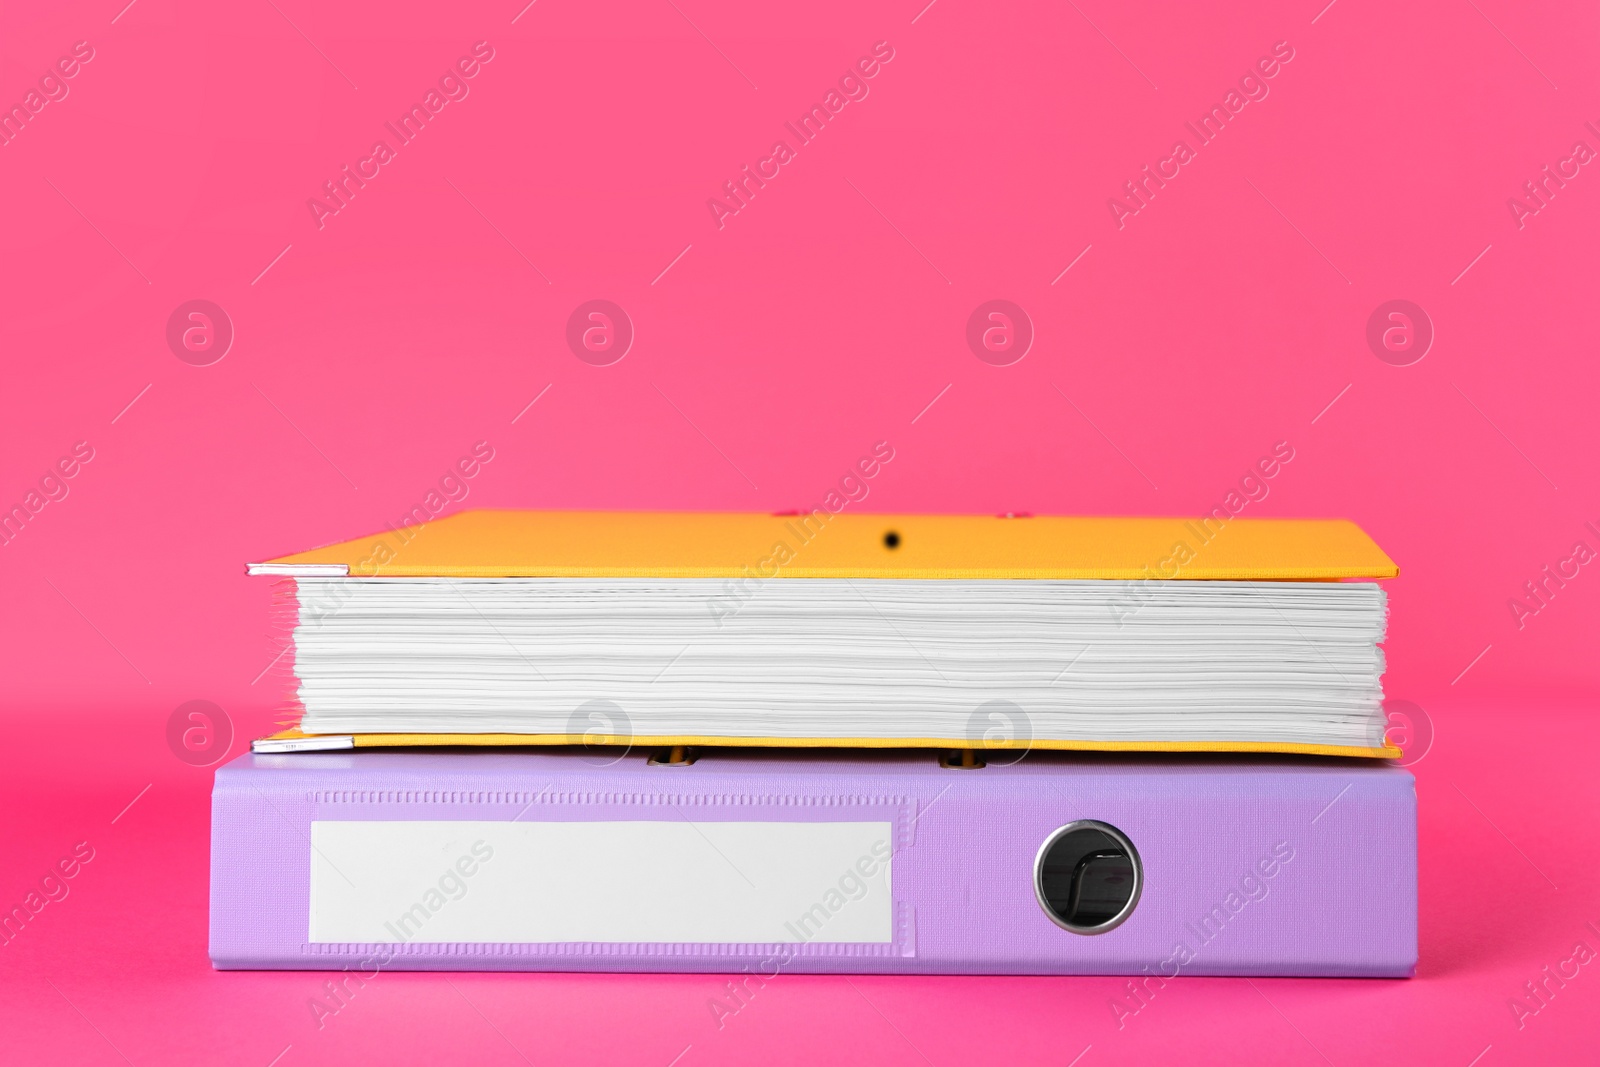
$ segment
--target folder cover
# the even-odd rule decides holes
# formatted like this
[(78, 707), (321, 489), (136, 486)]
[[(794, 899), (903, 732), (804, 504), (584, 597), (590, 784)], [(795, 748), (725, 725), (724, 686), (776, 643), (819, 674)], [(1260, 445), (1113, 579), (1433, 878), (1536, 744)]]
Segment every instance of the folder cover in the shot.
[(777, 514), (476, 510), (249, 565), (250, 574), (375, 577), (977, 578), (1265, 580), (1327, 580), (1395, 577), (1399, 568), (1358, 526), (1346, 520), (1236, 519), (1223, 513), (1201, 518), (1000, 517), (935, 515)]
[(1410, 976), (1417, 957), (1416, 807), (1413, 776), (1398, 767), (1342, 760), (1084, 757), (1038, 752), (1008, 766), (942, 767), (926, 753), (838, 753), (827, 759), (757, 750), (717, 750), (688, 765), (652, 765), (638, 751), (619, 758), (571, 749), (480, 753), (401, 751), (244, 755), (217, 771), (213, 800), (210, 953), (217, 969), (322, 969), (348, 972), (341, 982), (362, 983), (384, 970), (725, 971), (759, 983), (782, 973), (1127, 974), (1151, 984), (1182, 975)]

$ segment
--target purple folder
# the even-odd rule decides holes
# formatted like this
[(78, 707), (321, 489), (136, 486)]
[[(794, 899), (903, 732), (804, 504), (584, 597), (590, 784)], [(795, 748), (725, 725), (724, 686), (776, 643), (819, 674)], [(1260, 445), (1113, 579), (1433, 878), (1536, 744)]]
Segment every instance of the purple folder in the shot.
[(1032, 753), (1015, 764), (943, 768), (930, 753), (802, 754), (710, 749), (691, 765), (653, 765), (638, 751), (619, 758), (575, 750), (246, 754), (217, 770), (213, 799), (210, 954), (216, 968), (337, 969), (370, 976), (381, 969), (870, 973), (1411, 976), (1417, 956), (1416, 802), (1413, 776), (1400, 768), (1363, 761), (1187, 757), (1160, 759)]

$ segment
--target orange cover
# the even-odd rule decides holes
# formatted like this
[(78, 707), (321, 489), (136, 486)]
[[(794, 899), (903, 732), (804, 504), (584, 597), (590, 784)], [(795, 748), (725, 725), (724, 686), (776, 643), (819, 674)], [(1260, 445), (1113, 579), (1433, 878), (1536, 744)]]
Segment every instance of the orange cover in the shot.
[(822, 509), (807, 514), (667, 513), (476, 510), (250, 565), (251, 573), (409, 577), (749, 577), (842, 578), (1334, 580), (1395, 577), (1399, 568), (1357, 525), (1345, 520), (1206, 518), (1101, 518), (832, 514)]
[(872, 749), (886, 748), (955, 750), (974, 748), (984, 751), (1068, 751), (1277, 754), (1371, 758), (1400, 758), (1404, 753), (1397, 745), (1353, 746), (1282, 742), (1220, 741), (1099, 741), (1076, 739), (1034, 739), (1023, 741), (974, 740), (955, 738), (780, 738), (674, 735), (603, 736), (572, 734), (454, 734), (370, 733), (347, 735), (310, 735), (294, 727), (270, 735), (266, 741), (290, 743), (318, 739), (349, 738), (348, 748), (385, 747), (432, 747), (609, 746), (623, 750), (690, 747), (825, 748)]

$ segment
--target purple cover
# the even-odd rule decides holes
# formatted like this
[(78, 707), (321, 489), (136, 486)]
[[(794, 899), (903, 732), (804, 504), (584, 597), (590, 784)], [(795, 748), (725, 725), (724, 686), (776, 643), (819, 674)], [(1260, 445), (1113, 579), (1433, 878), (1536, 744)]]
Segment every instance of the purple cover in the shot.
[[(1361, 761), (1236, 757), (1135, 758), (1032, 753), (1017, 764), (963, 770), (940, 768), (931, 753), (803, 754), (711, 749), (691, 766), (650, 766), (638, 751), (609, 767), (575, 750), (504, 752), (362, 752), (240, 756), (217, 771), (213, 797), (210, 954), (216, 968), (349, 969), (878, 973), (1411, 976), (1417, 957), (1416, 801), (1413, 776), (1401, 768)], [(687, 810), (698, 824), (716, 821), (890, 821), (894, 827), (892, 943), (687, 944), (678, 943), (344, 944), (309, 942), (310, 824), (315, 820), (680, 821)], [(1101, 820), (1124, 832), (1143, 861), (1142, 893), (1127, 920), (1102, 934), (1079, 935), (1054, 924), (1035, 897), (1034, 867), (1041, 846), (1053, 831), (1077, 819)]]

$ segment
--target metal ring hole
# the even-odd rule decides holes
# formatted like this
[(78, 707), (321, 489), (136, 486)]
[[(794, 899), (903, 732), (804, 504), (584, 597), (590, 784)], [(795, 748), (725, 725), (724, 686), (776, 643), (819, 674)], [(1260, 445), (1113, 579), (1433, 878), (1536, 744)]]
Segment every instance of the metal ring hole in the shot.
[(1135, 847), (1123, 833), (1107, 823), (1091, 820), (1079, 820), (1058, 828), (1045, 841), (1038, 852), (1034, 875), (1036, 896), (1044, 912), (1060, 927), (1076, 934), (1099, 934), (1114, 929), (1129, 917), (1138, 903), (1143, 883), (1142, 865)]

